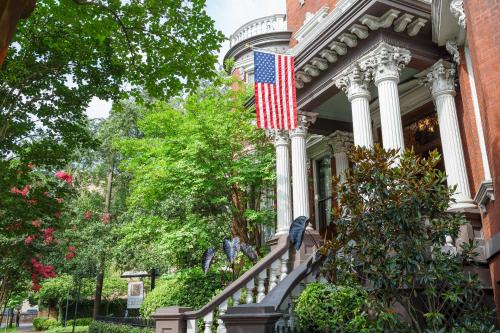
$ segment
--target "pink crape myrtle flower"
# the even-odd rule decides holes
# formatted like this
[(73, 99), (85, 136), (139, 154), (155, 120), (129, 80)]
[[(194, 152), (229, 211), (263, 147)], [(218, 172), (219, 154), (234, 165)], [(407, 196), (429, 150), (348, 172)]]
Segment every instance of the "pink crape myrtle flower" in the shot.
[(68, 183), (68, 184), (72, 184), (73, 179), (71, 175), (68, 173), (63, 171), (59, 171), (55, 173), (55, 177)]
[(91, 212), (90, 211), (86, 211), (85, 215), (85, 219), (88, 220), (92, 219), (91, 218)]

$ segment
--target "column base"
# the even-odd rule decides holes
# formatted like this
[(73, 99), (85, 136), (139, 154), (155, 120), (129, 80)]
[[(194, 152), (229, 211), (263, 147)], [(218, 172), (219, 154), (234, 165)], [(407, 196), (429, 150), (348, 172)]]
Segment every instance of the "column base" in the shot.
[(480, 213), (479, 209), (477, 205), (474, 201), (470, 199), (471, 200), (465, 200), (453, 203), (452, 203), (448, 209), (449, 212), (478, 213)]

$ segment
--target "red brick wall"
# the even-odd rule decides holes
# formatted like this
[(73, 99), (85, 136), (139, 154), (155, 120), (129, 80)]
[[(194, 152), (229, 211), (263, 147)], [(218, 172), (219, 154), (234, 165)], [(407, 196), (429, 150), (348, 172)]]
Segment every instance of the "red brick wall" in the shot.
[[(500, 11), (500, 0), (469, 0), (464, 2), (467, 19), (467, 38), (472, 60), (478, 98), (483, 125), (487, 153), (497, 198), (487, 206), (487, 210), (482, 217), (484, 236), (486, 241), (500, 231), (500, 204), (499, 200), (500, 178), (500, 48), (500, 27), (499, 23)], [(489, 259), (490, 271), (497, 310), (497, 318), (500, 318), (500, 287), (496, 282), (500, 280), (500, 254)]]
[[(303, 25), (307, 12), (316, 13), (321, 7), (325, 6), (329, 7), (329, 11), (331, 11), (339, 0), (306, 0), (303, 6), (300, 5), (299, 0), (287, 0), (286, 4), (287, 8), (287, 23), (288, 29), (294, 33)], [(293, 38), (291, 41), (291, 46), (295, 46), (296, 42)]]
[[(499, 23), (500, 11), (500, 2), (496, 0), (471, 0), (464, 1), (467, 17), (467, 37), (472, 60), (478, 98), (481, 113), (486, 144), (486, 148), (495, 189), (500, 189), (500, 64), (500, 27)], [(488, 239), (500, 230), (500, 204), (488, 206), (488, 211), (485, 217), (489, 222), (485, 229), (485, 238)]]

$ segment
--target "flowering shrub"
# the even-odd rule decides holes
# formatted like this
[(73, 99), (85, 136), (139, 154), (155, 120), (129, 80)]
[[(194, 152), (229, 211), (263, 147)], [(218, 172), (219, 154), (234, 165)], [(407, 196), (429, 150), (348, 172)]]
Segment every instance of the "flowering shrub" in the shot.
[[(0, 165), (0, 235), (0, 254), (0, 305), (6, 300), (1, 298), (6, 290), (31, 279), (33, 291), (39, 291), (41, 279), (51, 278), (56, 276), (55, 264), (64, 259), (64, 250), (68, 245), (63, 236), (66, 228), (61, 217), (65, 211), (64, 200), (74, 193), (73, 178), (69, 173), (61, 171), (54, 174), (38, 168), (30, 164), (24, 165), (15, 161), (6, 162), (2, 161)], [(75, 254), (75, 248), (70, 253)]]

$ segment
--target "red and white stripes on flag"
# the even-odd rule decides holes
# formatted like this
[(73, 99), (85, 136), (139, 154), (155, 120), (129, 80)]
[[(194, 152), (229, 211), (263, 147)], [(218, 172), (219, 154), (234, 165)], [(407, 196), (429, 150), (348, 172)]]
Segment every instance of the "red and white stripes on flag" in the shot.
[(254, 51), (254, 81), (257, 127), (268, 129), (280, 129), (289, 130), (297, 127), (297, 117), (296, 94), (294, 71), (294, 60), (293, 56), (272, 53), (268, 52)]

